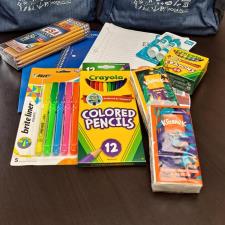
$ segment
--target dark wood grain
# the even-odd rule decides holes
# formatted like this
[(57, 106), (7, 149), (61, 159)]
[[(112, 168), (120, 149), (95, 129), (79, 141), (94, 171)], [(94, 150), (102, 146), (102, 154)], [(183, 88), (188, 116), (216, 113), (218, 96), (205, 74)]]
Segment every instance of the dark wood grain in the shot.
[[(204, 182), (204, 187), (200, 195), (185, 195), (152, 193), (150, 186), (150, 180), (149, 165), (142, 167), (88, 168), (78, 168), (71, 166), (60, 167), (54, 166), (32, 167), (13, 167), (9, 165), (20, 116), (17, 112), (17, 108), (20, 80), (20, 74), (0, 59), (0, 191), (0, 225), (147, 225), (151, 224), (158, 225), (225, 225), (225, 99), (225, 52), (224, 48), (225, 32), (225, 23), (223, 22), (220, 32), (216, 36), (204, 37), (192, 37), (199, 43), (192, 51), (210, 57), (210, 63), (208, 71), (192, 98), (192, 114), (196, 137), (199, 151)], [(18, 35), (18, 33), (0, 34), (0, 43)], [(143, 130), (145, 149), (148, 150), (147, 133)]]

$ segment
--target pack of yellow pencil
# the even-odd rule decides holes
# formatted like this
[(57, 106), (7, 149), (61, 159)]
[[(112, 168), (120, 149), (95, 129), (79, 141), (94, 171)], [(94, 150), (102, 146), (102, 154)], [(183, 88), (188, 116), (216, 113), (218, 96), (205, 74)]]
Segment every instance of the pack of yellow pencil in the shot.
[(27, 65), (64, 48), (67, 46), (83, 39), (89, 34), (90, 30), (89, 24), (72, 18), (69, 18), (64, 20), (47, 26), (16, 38), (1, 44), (0, 47), (0, 53), (2, 57), (5, 61), (16, 69), (20, 69)]

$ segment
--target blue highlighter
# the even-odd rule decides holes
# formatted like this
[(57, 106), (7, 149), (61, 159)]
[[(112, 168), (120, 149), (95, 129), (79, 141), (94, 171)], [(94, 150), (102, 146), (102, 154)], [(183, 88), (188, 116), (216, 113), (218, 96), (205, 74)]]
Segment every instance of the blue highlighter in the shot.
[(64, 107), (64, 103), (65, 87), (65, 83), (60, 83), (59, 88), (59, 90), (57, 100), (58, 102), (56, 115), (55, 132), (54, 138), (53, 151), (53, 155), (58, 156), (60, 152), (60, 146), (61, 140), (63, 119)]

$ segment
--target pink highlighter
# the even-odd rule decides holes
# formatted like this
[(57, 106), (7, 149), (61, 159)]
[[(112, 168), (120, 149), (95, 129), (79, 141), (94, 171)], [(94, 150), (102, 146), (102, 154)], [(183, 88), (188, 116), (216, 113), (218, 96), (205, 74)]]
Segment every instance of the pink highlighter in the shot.
[(72, 84), (73, 83), (69, 82), (66, 84), (65, 95), (65, 102), (64, 109), (63, 126), (63, 132), (62, 139), (61, 150), (61, 154), (64, 155), (68, 154), (70, 141), (70, 134), (72, 109)]

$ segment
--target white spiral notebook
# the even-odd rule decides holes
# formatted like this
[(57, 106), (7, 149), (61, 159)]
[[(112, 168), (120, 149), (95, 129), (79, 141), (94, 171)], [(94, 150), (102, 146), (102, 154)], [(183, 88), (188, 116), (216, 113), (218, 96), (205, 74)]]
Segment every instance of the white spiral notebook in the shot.
[(150, 62), (146, 61), (137, 57), (136, 54), (139, 51), (156, 37), (156, 34), (125, 29), (117, 26), (110, 23), (105, 23), (97, 39), (84, 60), (84, 62), (107, 62), (114, 63), (123, 62), (130, 63), (131, 69), (135, 69), (141, 66), (155, 66)]

